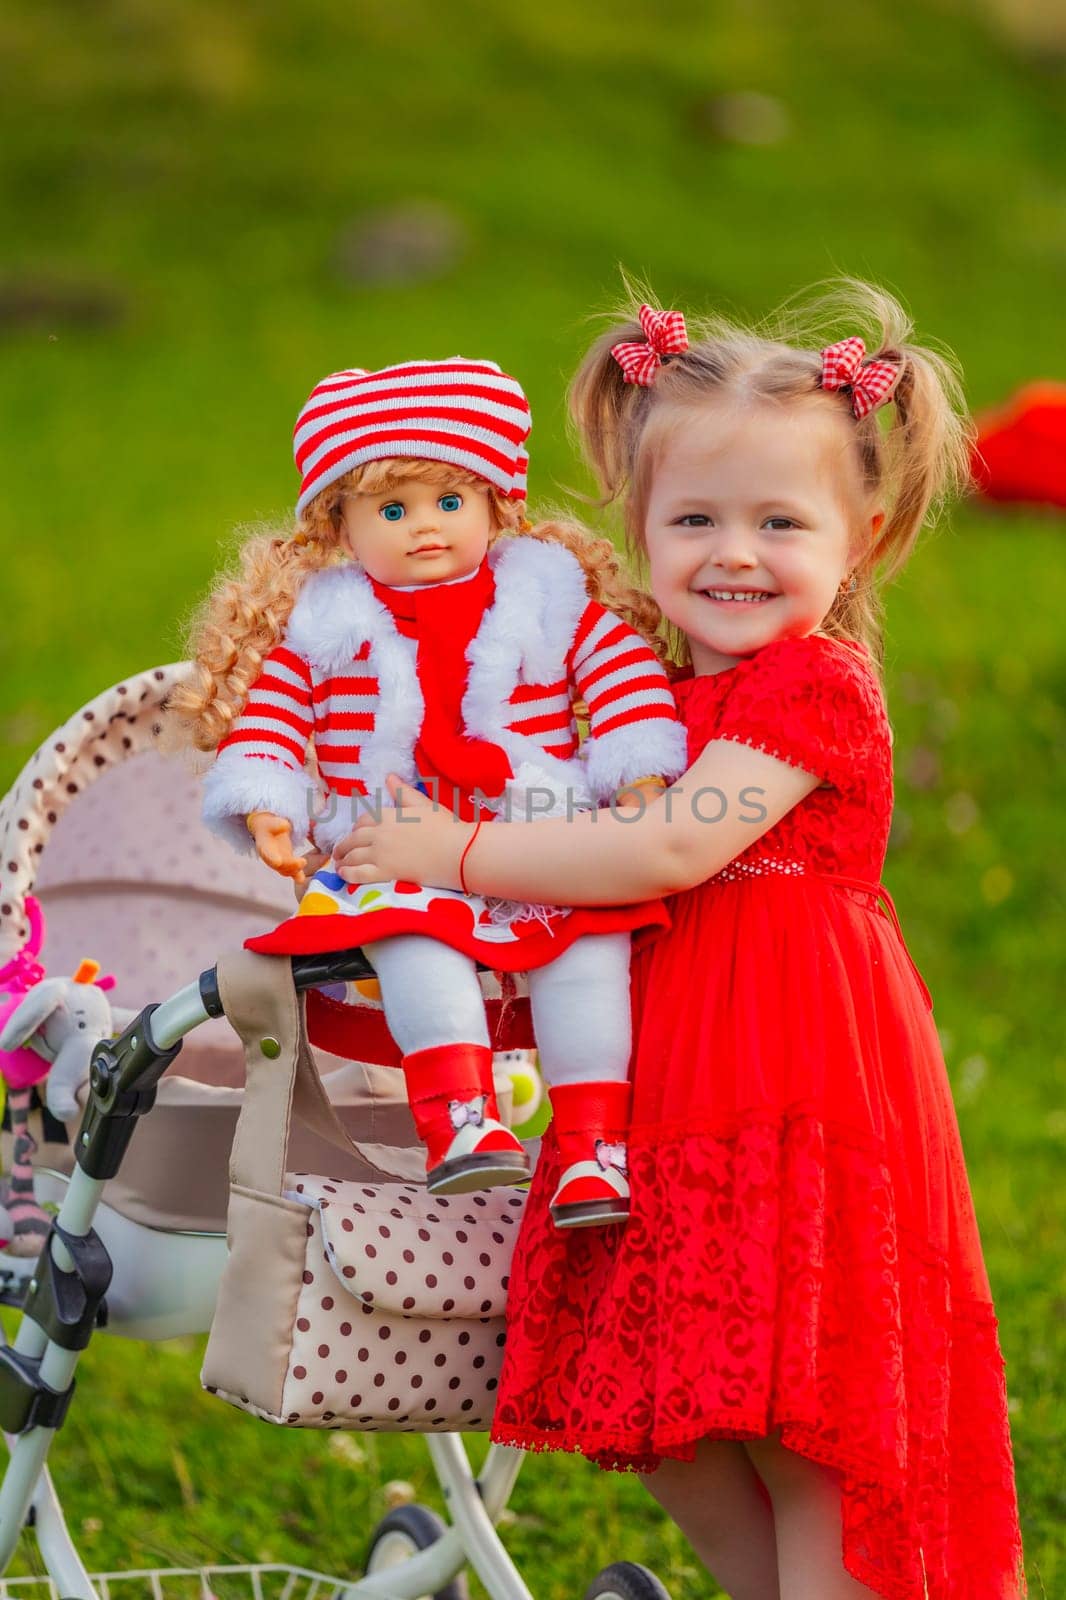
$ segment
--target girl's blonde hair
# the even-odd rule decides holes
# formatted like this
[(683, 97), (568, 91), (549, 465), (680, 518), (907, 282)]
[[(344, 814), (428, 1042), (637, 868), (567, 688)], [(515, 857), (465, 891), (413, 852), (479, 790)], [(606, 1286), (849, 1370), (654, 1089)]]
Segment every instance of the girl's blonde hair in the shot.
[(579, 523), (558, 518), (531, 525), (525, 520), (524, 508), (472, 473), (438, 462), (393, 457), (351, 470), (314, 497), (292, 530), (259, 530), (240, 549), (237, 573), (225, 574), (192, 619), (188, 652), (194, 663), (190, 676), (173, 690), (168, 701), (169, 742), (211, 752), (228, 733), (270, 651), (281, 641), (299, 592), (310, 574), (350, 559), (343, 541), (342, 512), (346, 495), (388, 493), (406, 479), (487, 486), (497, 538), (523, 534), (567, 547), (583, 567), (589, 596), (609, 607), (642, 633), (661, 655), (666, 646), (656, 637), (662, 615), (654, 600), (628, 583), (611, 540), (595, 537)]
[[(649, 296), (627, 280), (628, 298), (617, 314), (621, 317), (590, 349), (570, 385), (570, 416), (607, 505), (621, 500), (628, 545), (639, 563), (647, 557), (643, 525), (658, 451), (679, 413), (714, 399), (783, 402), (800, 399), (835, 409), (851, 428), (863, 490), (886, 507), (885, 522), (854, 570), (854, 590), (838, 596), (821, 627), (826, 633), (863, 642), (880, 667), (882, 652), (880, 589), (903, 567), (925, 522), (968, 481), (970, 434), (958, 373), (950, 355), (911, 343), (912, 323), (893, 295), (849, 277), (786, 304), (763, 324), (748, 327), (718, 316), (688, 322), (689, 349), (666, 358), (650, 387), (627, 383), (610, 349), (619, 342), (646, 342), (636, 311)], [(855, 332), (865, 338), (868, 359), (886, 359), (899, 367), (890, 427), (884, 429), (879, 411), (856, 420), (847, 394), (821, 390), (821, 348)], [(678, 660), (688, 659), (688, 641), (674, 628), (670, 636)]]

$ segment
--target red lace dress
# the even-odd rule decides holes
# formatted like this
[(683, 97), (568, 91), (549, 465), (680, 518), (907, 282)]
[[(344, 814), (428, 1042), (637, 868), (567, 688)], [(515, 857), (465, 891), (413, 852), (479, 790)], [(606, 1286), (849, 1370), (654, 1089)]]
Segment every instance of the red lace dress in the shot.
[(576, 1449), (605, 1466), (652, 1469), (663, 1456), (689, 1459), (700, 1437), (759, 1437), (779, 1428), (784, 1444), (842, 1473), (845, 1564), (857, 1579), (892, 1600), (1006, 1600), (1024, 1591), (1002, 1358), (953, 1106), (929, 999), (879, 882), (892, 812), (890, 733), (879, 688), (863, 648), (816, 637), (779, 641), (730, 670), (675, 685), (693, 760), (711, 739), (741, 741), (821, 777), (823, 784), (716, 877), (672, 899), (673, 928), (634, 960), (634, 1119), (629, 1143), (634, 1215), (625, 1229), (558, 1233), (547, 1212), (559, 1164), (549, 1131), (529, 1199), (510, 1289), (508, 1340), (492, 1437), (528, 1449)]

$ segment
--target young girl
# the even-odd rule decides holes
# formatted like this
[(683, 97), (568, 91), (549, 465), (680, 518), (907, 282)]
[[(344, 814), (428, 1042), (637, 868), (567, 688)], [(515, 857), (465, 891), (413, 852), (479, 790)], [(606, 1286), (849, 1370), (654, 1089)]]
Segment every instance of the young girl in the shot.
[[(607, 497), (623, 496), (628, 534), (647, 558), (653, 595), (683, 639), (692, 673), (676, 685), (692, 763), (681, 781), (635, 819), (606, 812), (542, 824), (532, 854), (514, 827), (476, 828), (428, 811), (419, 795), (392, 784), (405, 815), (361, 823), (337, 851), (338, 871), (351, 882), (402, 874), (451, 885), (464, 852), (466, 881), (482, 892), (589, 904), (672, 892), (672, 929), (634, 962), (634, 1100), (630, 1142), (632, 1217), (624, 1234), (557, 1238), (545, 1218), (559, 1160), (549, 1133), (531, 1192), (511, 1291), (510, 1328), (493, 1437), (528, 1449), (576, 1449), (603, 1465), (638, 1469), (733, 1600), (845, 1600), (872, 1592), (893, 1600), (1006, 1600), (1024, 1589), (1002, 1362), (954, 1112), (929, 1000), (880, 880), (892, 808), (890, 734), (878, 674), (877, 585), (903, 564), (930, 509), (962, 476), (966, 437), (946, 363), (911, 343), (898, 305), (855, 284), (834, 318), (832, 344), (708, 324), (690, 343), (679, 315), (649, 309), (593, 346), (572, 387), (573, 415)], [(878, 329), (870, 355), (850, 330), (861, 320)]]
[[(334, 373), (317, 384), (296, 421), (295, 451), (302, 478), (295, 535), (252, 541), (241, 580), (225, 583), (209, 607), (197, 644), (198, 675), (172, 705), (202, 748), (220, 752), (205, 779), (205, 817), (212, 826), (280, 871), (302, 882), (307, 861), (292, 846), (307, 833), (323, 854), (351, 828), (360, 796), (378, 805), (391, 767), (434, 788), (450, 813), (528, 817), (589, 808), (630, 790), (660, 792), (685, 766), (685, 741), (664, 669), (644, 638), (601, 603), (605, 597), (654, 634), (659, 612), (620, 581), (610, 543), (556, 523), (522, 534), (530, 408), (518, 383), (492, 363), (454, 359)], [(385, 1018), (397, 1043), (434, 1193), (455, 1193), (525, 1179), (530, 1169), (523, 1145), (497, 1118), (489, 1038), (476, 961), (505, 972), (527, 971), (536, 1037), (560, 1126), (570, 1131), (570, 1157), (551, 1203), (557, 1227), (585, 1227), (623, 1222), (629, 1211), (624, 1146), (628, 1107), (630, 933), (667, 923), (661, 903), (563, 911), (528, 902), (491, 902), (466, 892), (426, 891), (411, 881), (379, 882), (356, 893), (326, 866), (315, 874), (295, 916), (248, 944), (258, 951), (288, 955), (364, 946), (380, 981)], [(590, 733), (579, 755), (574, 701), (588, 701)], [(312, 739), (319, 772), (316, 785), (303, 765)]]

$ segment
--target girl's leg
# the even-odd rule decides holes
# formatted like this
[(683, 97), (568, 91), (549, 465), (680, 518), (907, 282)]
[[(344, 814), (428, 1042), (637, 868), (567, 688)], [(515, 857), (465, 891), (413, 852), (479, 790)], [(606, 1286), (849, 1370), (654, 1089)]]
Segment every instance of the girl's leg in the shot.
[(679, 1527), (702, 1563), (733, 1600), (783, 1600), (784, 1590), (779, 1593), (774, 1518), (766, 1492), (741, 1442), (706, 1438), (698, 1443), (692, 1463), (666, 1459), (654, 1473), (641, 1477), (646, 1488)]
[(746, 1441), (745, 1448), (772, 1501), (780, 1586), (780, 1600), (867, 1600), (873, 1591), (853, 1578), (843, 1566), (840, 1482), (836, 1473), (783, 1446), (777, 1437)]

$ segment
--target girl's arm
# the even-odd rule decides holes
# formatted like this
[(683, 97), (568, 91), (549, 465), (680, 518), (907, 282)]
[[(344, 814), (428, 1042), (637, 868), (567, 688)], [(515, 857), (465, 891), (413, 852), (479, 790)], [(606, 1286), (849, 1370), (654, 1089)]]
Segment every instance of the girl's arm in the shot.
[[(569, 818), (507, 824), (495, 821), (481, 827), (462, 864), (465, 887), (473, 892), (521, 901), (571, 906), (623, 904), (687, 889), (715, 874), (764, 834), (821, 782), (817, 776), (739, 743), (718, 739), (709, 743), (691, 768), (659, 800), (643, 808), (581, 812)], [(361, 819), (335, 852), (338, 873), (352, 883), (402, 879), (460, 889), (460, 860), (474, 836), (474, 825), (457, 821), (417, 792), (389, 778), (397, 809)]]

